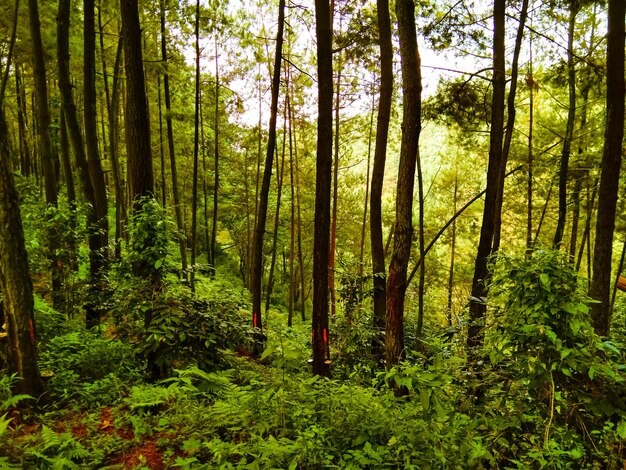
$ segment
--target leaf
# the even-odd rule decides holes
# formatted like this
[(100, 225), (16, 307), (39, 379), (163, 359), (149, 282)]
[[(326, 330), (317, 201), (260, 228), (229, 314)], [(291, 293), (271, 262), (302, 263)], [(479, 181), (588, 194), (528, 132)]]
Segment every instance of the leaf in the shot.
[(592, 366), (591, 366), (588, 372), (588, 375), (591, 380), (593, 380), (596, 375), (596, 369)]
[(158, 269), (162, 266), (163, 262), (163, 260), (162, 259), (158, 259), (154, 264), (154, 266), (157, 270)]
[(546, 273), (542, 273), (540, 274), (540, 278), (541, 284), (542, 284), (547, 287), (551, 286), (550, 285), (550, 281), (549, 277)]
[(618, 435), (621, 439), (626, 439), (626, 422), (625, 420), (621, 420), (616, 429), (616, 431)]

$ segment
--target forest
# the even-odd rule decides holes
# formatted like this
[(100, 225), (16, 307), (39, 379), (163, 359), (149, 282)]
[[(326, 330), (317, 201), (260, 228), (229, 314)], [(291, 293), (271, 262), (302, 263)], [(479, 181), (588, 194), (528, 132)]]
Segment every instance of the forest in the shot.
[(8, 469), (211, 469), (215, 468), (626, 469), (626, 272), (626, 184), (620, 170), (624, 150), (625, 0), (281, 0), (277, 2), (197, 0), (0, 0), (0, 467)]

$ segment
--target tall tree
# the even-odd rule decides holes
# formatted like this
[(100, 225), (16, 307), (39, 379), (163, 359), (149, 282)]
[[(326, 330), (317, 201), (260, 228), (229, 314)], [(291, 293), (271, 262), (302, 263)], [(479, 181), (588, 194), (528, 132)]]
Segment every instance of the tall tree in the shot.
[(566, 219), (567, 211), (567, 186), (569, 163), (576, 111), (576, 75), (574, 59), (574, 37), (576, 22), (576, 17), (580, 7), (580, 0), (570, 0), (569, 5), (570, 13), (569, 17), (568, 30), (567, 62), (569, 103), (566, 130), (564, 138), (559, 169), (559, 208), (557, 224), (553, 244), (556, 247), (560, 247), (562, 242)]
[(19, 206), (19, 200), (9, 163), (10, 157), (7, 128), (3, 108), (0, 102), (0, 287), (3, 294), (4, 311), (9, 344), (7, 360), (9, 371), (17, 374), (20, 379), (16, 387), (18, 393), (24, 393), (36, 398), (43, 392), (43, 384), (38, 370), (34, 318), (34, 308), (32, 282), (30, 275)]
[[(100, 249), (102, 249), (101, 238), (99, 234), (98, 216), (96, 210), (97, 203), (91, 177), (90, 176), (83, 138), (78, 119), (78, 114), (72, 93), (73, 86), (70, 74), (70, 56), (69, 49), (71, 0), (59, 0), (57, 19), (57, 55), (59, 88), (61, 96), (61, 104), (69, 137), (74, 154), (82, 190), (87, 206), (87, 215), (86, 213), (90, 253), (90, 274), (92, 286), (96, 286), (102, 265)], [(92, 303), (87, 303), (86, 308), (86, 326), (89, 328), (97, 325), (99, 316)]]
[(146, 97), (141, 34), (137, 0), (120, 0), (120, 9), (122, 20), (122, 30), (124, 38), (125, 71), (126, 79), (126, 95), (125, 118), (128, 175), (130, 192), (129, 198), (138, 209), (136, 202), (139, 197), (154, 197), (154, 185), (150, 137), (150, 129)]
[(332, 129), (333, 85), (331, 8), (328, 0), (315, 0), (315, 10), (317, 53), (318, 95), (317, 140), (315, 207), (315, 223), (313, 257), (313, 305), (312, 328), (313, 375), (330, 376), (329, 329), (328, 315), (329, 285), (330, 213), (330, 207), (332, 172)]
[(198, 189), (199, 140), (200, 112), (200, 57), (199, 34), (200, 12), (200, 1), (197, 0), (195, 12), (195, 51), (196, 55), (195, 62), (195, 92), (194, 115), (194, 139), (193, 162), (192, 195), (192, 214), (191, 237), (191, 271), (190, 275), (191, 287), (192, 292), (195, 292), (195, 270), (197, 247), (197, 211)]
[(608, 0), (608, 11), (606, 113), (606, 126), (600, 185), (598, 196), (598, 208), (593, 260), (593, 275), (590, 288), (590, 296), (599, 302), (591, 305), (591, 314), (596, 332), (601, 335), (609, 334), (611, 317), (610, 302), (612, 255), (613, 238), (624, 132), (624, 110), (625, 88), (624, 68), (625, 58), (625, 2), (621, 0)]
[(493, 49), (492, 106), (490, 128), (489, 158), (487, 174), (487, 185), (483, 213), (483, 217), (478, 248), (475, 263), (471, 294), (469, 305), (470, 315), (470, 324), (468, 330), (467, 346), (473, 348), (482, 345), (483, 333), (483, 324), (486, 312), (486, 305), (488, 269), (487, 262), (491, 252), (494, 233), (496, 203), (499, 185), (499, 175), (502, 158), (504, 118), (505, 90), (505, 0), (494, 0), (493, 18), (494, 26)]
[[(284, 20), (285, 0), (279, 0), (277, 39), (272, 79), (272, 90), (268, 141), (262, 183), (258, 200), (258, 212), (256, 221), (253, 250), (252, 283), (253, 310), (252, 315), (253, 326), (260, 333), (262, 332), (261, 301), (263, 266), (263, 244), (267, 214), (272, 165), (276, 144), (276, 125), (278, 109), (278, 101), (280, 82), (282, 51), (283, 42)], [(257, 343), (257, 349), (262, 346)]]
[[(382, 194), (391, 108), (393, 88), (393, 57), (391, 25), (388, 0), (377, 0), (377, 6), (381, 69), (380, 76), (380, 94), (379, 98), (374, 159), (371, 180), (370, 235), (373, 277), (373, 301), (374, 307), (373, 326), (377, 334), (385, 328), (386, 309), (386, 280), (385, 251), (383, 242), (382, 223)], [(382, 357), (381, 336), (373, 338), (373, 348), (376, 356)]]
[(160, 0), (160, 21), (161, 43), (161, 56), (163, 63), (163, 80), (164, 96), (166, 111), (166, 122), (168, 149), (170, 160), (170, 167), (172, 182), (172, 194), (174, 202), (174, 208), (177, 226), (179, 233), (178, 235), (183, 273), (186, 273), (187, 267), (186, 238), (184, 234), (184, 229), (181, 203), (179, 194), (177, 166), (175, 152), (172, 118), (171, 99), (166, 38), (165, 0)]
[[(96, 218), (96, 225), (88, 229), (95, 232), (90, 238), (91, 283), (95, 293), (102, 287), (102, 275), (106, 267), (108, 255), (108, 209), (106, 185), (98, 148), (97, 123), (96, 73), (96, 48), (94, 4), (94, 0), (84, 0), (83, 4), (84, 26), (83, 32), (84, 38), (84, 125), (88, 167), (94, 195), (94, 210)], [(94, 326), (99, 322), (100, 311), (93, 302), (88, 309), (87, 328)]]
[[(51, 206), (57, 207), (57, 181), (53, 158), (53, 150), (50, 135), (50, 114), (48, 104), (47, 82), (38, 6), (37, 0), (28, 0), (29, 12), (29, 23), (33, 49), (32, 54), (34, 83), (36, 100), (36, 129), (38, 140), (38, 149), (44, 178), (45, 194), (46, 203)], [(61, 273), (62, 265), (58, 255), (60, 244), (60, 234), (50, 223), (48, 233), (48, 255), (50, 262), (52, 277), (53, 305), (59, 309), (62, 305), (62, 284)]]
[(412, 0), (396, 0), (396, 6), (401, 62), (403, 98), (403, 112), (401, 145), (396, 194), (396, 216), (392, 251), (387, 282), (387, 311), (385, 329), (386, 368), (390, 368), (397, 364), (404, 355), (404, 305), (407, 282), (407, 272), (413, 235), (412, 216), (414, 183), (421, 127), (421, 71), (415, 24), (415, 6)]

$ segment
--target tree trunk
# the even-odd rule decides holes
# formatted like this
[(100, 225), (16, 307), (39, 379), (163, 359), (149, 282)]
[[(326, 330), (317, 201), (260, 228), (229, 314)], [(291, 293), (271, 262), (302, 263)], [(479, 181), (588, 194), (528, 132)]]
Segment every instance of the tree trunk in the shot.
[(576, 21), (576, 17), (579, 9), (578, 2), (570, 2), (570, 13), (568, 31), (567, 65), (568, 75), (569, 105), (565, 137), (564, 138), (559, 170), (559, 208), (557, 224), (553, 244), (556, 249), (561, 246), (566, 221), (567, 209), (567, 188), (568, 170), (571, 148), (576, 110), (576, 82), (574, 58), (574, 38)]
[(502, 159), (503, 129), (504, 125), (505, 67), (505, 0), (494, 0), (493, 80), (493, 91), (490, 136), (489, 159), (487, 178), (487, 189), (485, 199), (480, 237), (475, 264), (469, 308), (470, 312), (470, 324), (468, 330), (467, 346), (471, 349), (481, 346), (483, 342), (483, 328), (486, 311), (487, 284), (488, 272), (487, 262), (491, 251), (494, 232), (496, 204), (499, 184), (500, 167)]
[(25, 92), (21, 82), (21, 74), (19, 65), (15, 65), (15, 72), (16, 90), (17, 110), (18, 124), (21, 171), (22, 175), (27, 177), (31, 175), (31, 163), (30, 148), (28, 140), (28, 135), (26, 119), (26, 105)]
[(500, 246), (502, 218), (502, 210), (506, 170), (515, 123), (516, 112), (515, 101), (518, 82), (519, 58), (524, 32), (528, 9), (528, 0), (523, 0), (519, 17), (519, 22), (514, 49), (511, 70), (510, 88), (507, 100), (507, 121), (499, 173), (498, 190), (495, 213), (493, 245), (492, 246), (492, 254), (496, 254)]
[[(97, 126), (96, 71), (95, 60), (96, 45), (95, 38), (95, 31), (94, 0), (83, 0), (84, 25), (84, 121), (88, 168), (94, 194), (96, 225), (89, 227), (90, 237), (91, 288), (94, 295), (100, 293), (103, 287), (102, 282), (102, 277), (106, 269), (108, 256), (108, 207), (105, 180), (98, 149)], [(99, 303), (95, 296), (86, 309), (87, 316), (86, 321), (87, 329), (97, 325), (102, 311), (97, 307)]]
[(372, 83), (371, 93), (372, 97), (372, 105), (370, 115), (370, 122), (369, 122), (366, 171), (365, 199), (363, 209), (363, 216), (361, 228), (361, 234), (359, 246), (359, 269), (358, 273), (359, 281), (359, 297), (362, 298), (363, 287), (364, 263), (364, 257), (366, 241), (366, 236), (369, 202), (370, 178), (370, 174), (372, 150), (372, 143), (373, 125), (375, 109), (375, 104), (374, 83)]
[(532, 38), (532, 34), (529, 40), (530, 46), (529, 74), (527, 80), (529, 88), (529, 126), (528, 130), (527, 177), (527, 211), (526, 244), (526, 253), (530, 255), (533, 245), (533, 179), (534, 161), (533, 142), (534, 120), (534, 93), (535, 89), (533, 63)]
[(386, 273), (382, 226), (382, 191), (384, 179), (388, 135), (393, 89), (393, 56), (389, 0), (377, 0), (377, 6), (381, 69), (380, 94), (379, 98), (374, 159), (371, 178), (370, 221), (370, 235), (372, 262), (373, 286), (373, 327), (376, 334), (373, 339), (372, 346), (373, 354), (380, 359), (383, 355), (382, 340), (382, 332), (385, 326), (386, 310)]
[[(336, 68), (337, 78), (335, 98), (335, 127), (333, 136), (334, 140), (334, 151), (332, 201), (331, 224), (329, 263), (329, 281), (330, 309), (331, 318), (335, 319), (336, 311), (336, 291), (335, 287), (336, 243), (337, 216), (338, 196), (338, 183), (340, 151), (340, 107), (341, 103), (340, 99), (342, 74), (342, 63), (341, 50), (337, 54), (337, 61)], [(339, 18), (339, 34), (341, 34), (342, 26), (342, 17), (340, 13)]]
[(415, 23), (415, 7), (412, 0), (397, 0), (396, 5), (401, 62), (403, 98), (403, 112), (401, 146), (396, 195), (396, 217), (392, 252), (387, 283), (387, 312), (385, 330), (386, 368), (390, 369), (405, 356), (404, 345), (404, 303), (407, 284), (407, 271), (413, 233), (412, 221), (413, 195), (416, 164), (419, 154), (418, 150), (421, 127), (421, 79), (420, 58), (418, 50)]
[(200, 58), (199, 35), (200, 7), (200, 0), (197, 0), (196, 4), (195, 27), (195, 51), (196, 55), (195, 62), (196, 69), (195, 80), (195, 94), (194, 117), (194, 139), (193, 162), (192, 195), (192, 213), (191, 236), (191, 255), (190, 278), (191, 290), (195, 293), (195, 277), (196, 263), (197, 241), (197, 210), (198, 188), (199, 140), (199, 127), (200, 121), (199, 117), (200, 101)]
[[(48, 105), (47, 83), (38, 7), (38, 0), (28, 0), (29, 12), (29, 23), (32, 40), (33, 77), (35, 90), (37, 111), (35, 117), (41, 163), (44, 178), (45, 194), (46, 203), (50, 206), (57, 207), (57, 180), (53, 160), (53, 151), (50, 136), (50, 115)], [(60, 247), (60, 235), (53, 225), (52, 221), (48, 221), (48, 256), (50, 263), (52, 278), (52, 298), (54, 307), (61, 311), (63, 301), (61, 272), (62, 266), (58, 254)]]
[(315, 211), (313, 282), (312, 350), (313, 354), (313, 375), (330, 376), (330, 360), (328, 311), (329, 289), (330, 209), (332, 170), (332, 142), (333, 78), (332, 55), (332, 15), (328, 0), (315, 0), (315, 14), (317, 49), (318, 97), (317, 145), (316, 174)]
[(261, 296), (262, 286), (263, 243), (265, 231), (272, 166), (276, 143), (276, 125), (278, 106), (278, 99), (280, 82), (283, 36), (285, 0), (279, 0), (277, 39), (272, 81), (272, 91), (268, 143), (262, 182), (258, 202), (258, 211), (255, 230), (253, 254), (254, 258), (252, 269), (252, 288), (253, 306), (252, 318), (253, 326), (257, 332), (257, 340), (255, 344), (255, 352), (260, 353), (263, 347), (262, 340)]
[(38, 370), (34, 318), (34, 309), (32, 283), (30, 275), (19, 206), (19, 199), (8, 163), (10, 159), (7, 130), (3, 109), (0, 102), (0, 285), (3, 295), (3, 301), (9, 346), (7, 361), (9, 373), (14, 373), (21, 378), (16, 384), (16, 392), (29, 395), (37, 399), (43, 392), (43, 384)]
[(625, 86), (624, 76), (625, 2), (621, 0), (608, 0), (607, 69), (607, 99), (606, 103), (607, 113), (602, 169), (598, 199), (598, 207), (593, 262), (593, 275), (590, 288), (590, 296), (599, 303), (591, 303), (591, 315), (595, 330), (600, 335), (604, 336), (609, 334), (611, 319), (610, 299), (612, 256), (612, 248), (622, 152), (624, 129), (624, 108)]
[(115, 227), (115, 258), (120, 260), (121, 252), (121, 239), (123, 238), (124, 226), (127, 217), (126, 212), (127, 207), (118, 154), (119, 106), (120, 87), (119, 80), (119, 71), (121, 67), (123, 48), (123, 37), (120, 35), (117, 47), (116, 58), (113, 73), (113, 80), (111, 96), (111, 104), (109, 114), (109, 153), (111, 160), (111, 164), (115, 190), (116, 204)]
[[(71, 4), (70, 0), (59, 0), (57, 20), (57, 54), (59, 87), (61, 96), (61, 103), (70, 140), (74, 153), (83, 195), (87, 204), (87, 227), (89, 243), (90, 275), (92, 285), (96, 285), (101, 264), (100, 255), (98, 251), (101, 247), (98, 232), (98, 218), (95, 208), (97, 204), (91, 179), (83, 140), (83, 135), (81, 131), (76, 107), (72, 94), (73, 87), (70, 76), (70, 57), (69, 48), (70, 26), (70, 14)], [(95, 311), (92, 302), (85, 305), (86, 313), (86, 327), (90, 328), (98, 324), (99, 314)]]
[[(448, 326), (452, 326), (453, 310), (453, 305), (452, 300), (453, 296), (454, 276), (455, 261), (456, 241), (456, 218), (452, 225), (452, 232), (450, 246), (451, 255), (450, 260), (450, 264), (448, 280), (448, 289), (447, 314)], [(453, 194), (453, 201), (454, 215), (457, 211), (458, 181), (458, 166), (455, 170), (455, 180)]]
[(161, 80), (161, 75), (157, 73), (157, 79), (158, 97), (157, 101), (158, 111), (159, 133), (159, 150), (160, 162), (161, 204), (165, 208), (167, 207), (166, 196), (166, 188), (165, 165), (165, 157), (163, 133), (163, 122)]
[(137, 0), (120, 0), (120, 7), (124, 40), (125, 67), (126, 81), (126, 100), (125, 115), (129, 194), (129, 198), (137, 209), (136, 201), (142, 197), (154, 197), (154, 186), (150, 137), (150, 125), (147, 107), (143, 66), (141, 31), (139, 20)]
[(182, 208), (179, 194), (177, 168), (174, 140), (169, 80), (168, 61), (166, 43), (165, 1), (166, 0), (160, 0), (160, 17), (161, 39), (161, 55), (164, 67), (163, 76), (164, 97), (166, 110), (166, 122), (168, 149), (170, 160), (170, 166), (172, 181), (172, 194), (175, 214), (178, 231), (178, 236), (183, 276), (186, 280), (187, 272), (187, 242), (185, 234), (182, 212)]
[(278, 161), (278, 155), (276, 151), (277, 186), (277, 201), (272, 239), (272, 244), (270, 268), (267, 287), (266, 290), (266, 299), (265, 311), (267, 316), (270, 307), (274, 281), (274, 273), (277, 255), (278, 233), (280, 222), (280, 213), (282, 197), (282, 190), (284, 178), (285, 155), (286, 149), (286, 134), (287, 116), (286, 101), (285, 103), (283, 137), (281, 162)]
[[(219, 113), (220, 81), (218, 61), (219, 60), (217, 37), (215, 40), (215, 97), (214, 120), (214, 177), (213, 200), (212, 223), (210, 253), (210, 262), (213, 273), (215, 271), (216, 263), (216, 246), (217, 228), (218, 206), (218, 201), (220, 177), (220, 148), (219, 132), (220, 128)], [(259, 322), (260, 320), (260, 309), (259, 311)]]

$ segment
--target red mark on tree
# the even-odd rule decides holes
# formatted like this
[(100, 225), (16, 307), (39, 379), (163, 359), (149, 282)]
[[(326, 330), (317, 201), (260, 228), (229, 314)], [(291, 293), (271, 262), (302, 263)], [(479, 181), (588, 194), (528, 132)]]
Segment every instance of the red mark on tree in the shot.
[(30, 333), (31, 339), (34, 344), (35, 340), (35, 330), (33, 320), (31, 319), (29, 323), (30, 329)]
[(323, 330), (323, 338), (324, 344), (326, 344), (327, 346), (328, 342), (327, 330), (325, 327)]
[(257, 312), (254, 312), (253, 315), (253, 327), (256, 328), (257, 326)]

